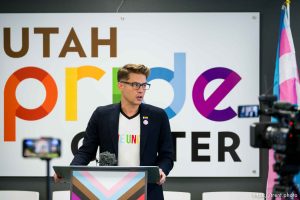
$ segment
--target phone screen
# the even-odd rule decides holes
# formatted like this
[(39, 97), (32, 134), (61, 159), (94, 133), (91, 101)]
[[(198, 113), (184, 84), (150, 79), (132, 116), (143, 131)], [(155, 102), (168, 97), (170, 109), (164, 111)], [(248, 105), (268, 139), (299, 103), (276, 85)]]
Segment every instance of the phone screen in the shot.
[(61, 142), (59, 139), (49, 138), (42, 138), (40, 139), (24, 139), (23, 142), (23, 157), (42, 158), (55, 158), (60, 157), (61, 153)]
[(245, 105), (243, 106), (238, 106), (238, 117), (241, 118), (247, 118), (258, 117), (259, 115), (259, 106), (257, 105)]

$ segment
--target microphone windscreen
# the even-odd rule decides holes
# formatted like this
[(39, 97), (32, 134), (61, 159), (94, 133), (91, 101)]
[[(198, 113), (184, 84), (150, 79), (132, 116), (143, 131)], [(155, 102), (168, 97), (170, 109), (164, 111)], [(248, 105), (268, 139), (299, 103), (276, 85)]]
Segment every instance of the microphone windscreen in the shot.
[(117, 164), (117, 162), (116, 155), (111, 153), (107, 151), (100, 153), (99, 156), (99, 165), (102, 166), (116, 166)]

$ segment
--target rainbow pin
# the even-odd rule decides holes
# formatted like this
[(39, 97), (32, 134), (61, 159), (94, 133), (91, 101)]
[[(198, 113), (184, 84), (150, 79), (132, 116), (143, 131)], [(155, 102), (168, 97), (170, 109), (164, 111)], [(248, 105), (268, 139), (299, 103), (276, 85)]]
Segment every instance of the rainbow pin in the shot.
[(149, 121), (148, 123), (148, 116), (143, 116), (143, 123), (144, 125), (148, 125)]

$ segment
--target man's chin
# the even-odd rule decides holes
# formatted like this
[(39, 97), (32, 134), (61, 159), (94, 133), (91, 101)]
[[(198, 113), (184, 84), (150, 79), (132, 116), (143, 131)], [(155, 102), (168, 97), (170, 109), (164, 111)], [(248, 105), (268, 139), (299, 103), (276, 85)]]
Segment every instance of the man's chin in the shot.
[(135, 105), (139, 105), (143, 102), (141, 101), (135, 101), (134, 103)]

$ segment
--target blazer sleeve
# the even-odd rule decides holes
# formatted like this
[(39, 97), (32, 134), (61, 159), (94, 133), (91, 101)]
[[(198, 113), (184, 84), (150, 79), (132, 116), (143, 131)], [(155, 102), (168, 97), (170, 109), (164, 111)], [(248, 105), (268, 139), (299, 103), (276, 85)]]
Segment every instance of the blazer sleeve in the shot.
[(158, 163), (159, 169), (160, 167), (167, 176), (171, 170), (172, 169), (174, 164), (173, 161), (173, 146), (172, 137), (171, 133), (169, 120), (167, 115), (163, 109), (161, 114), (162, 118), (162, 121), (160, 131), (159, 143), (158, 148)]
[(90, 161), (94, 160), (96, 156), (97, 149), (99, 145), (98, 125), (97, 124), (99, 121), (99, 112), (97, 108), (92, 115), (88, 123), (82, 145), (78, 150), (78, 151), (74, 157), (70, 165), (88, 165)]

